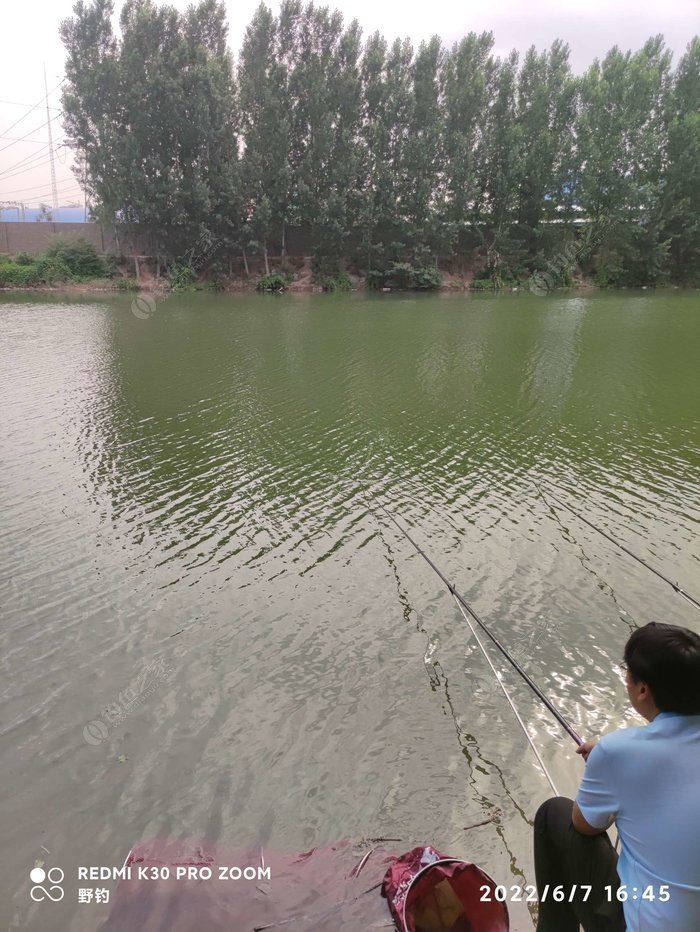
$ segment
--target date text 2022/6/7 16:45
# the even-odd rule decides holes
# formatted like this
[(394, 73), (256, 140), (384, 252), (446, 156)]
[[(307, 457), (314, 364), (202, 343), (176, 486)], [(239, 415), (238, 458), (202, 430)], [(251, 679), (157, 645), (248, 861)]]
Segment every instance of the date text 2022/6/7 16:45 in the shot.
[[(514, 885), (510, 886), (498, 885), (494, 888), (487, 885), (480, 886), (480, 898), (482, 902), (496, 901), (501, 902), (545, 902), (548, 898), (556, 902), (573, 901), (580, 898), (584, 903), (588, 900), (593, 889), (591, 885), (573, 885), (567, 888), (563, 885), (552, 886), (545, 885), (539, 898), (535, 885)], [(614, 900), (624, 903), (627, 899), (666, 902), (670, 899), (669, 885), (660, 885), (658, 888), (650, 885), (643, 888), (607, 885), (603, 888), (606, 899), (610, 902)]]

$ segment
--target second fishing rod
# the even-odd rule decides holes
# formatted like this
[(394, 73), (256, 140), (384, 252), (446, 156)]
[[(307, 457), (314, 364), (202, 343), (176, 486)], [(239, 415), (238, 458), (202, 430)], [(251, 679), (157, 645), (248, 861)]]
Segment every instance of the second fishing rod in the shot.
[[(375, 503), (407, 539), (440, 578), (448, 589), (459, 606), (468, 613), (527, 684), (543, 703), (578, 746), (584, 743), (582, 738), (506, 648), (437, 566), (388, 510), (382, 503)], [(505, 693), (530, 741), (529, 735), (497, 674), (499, 684)], [(533, 749), (546, 772), (543, 764), (533, 745)], [(484, 652), (488, 660), (488, 655)]]

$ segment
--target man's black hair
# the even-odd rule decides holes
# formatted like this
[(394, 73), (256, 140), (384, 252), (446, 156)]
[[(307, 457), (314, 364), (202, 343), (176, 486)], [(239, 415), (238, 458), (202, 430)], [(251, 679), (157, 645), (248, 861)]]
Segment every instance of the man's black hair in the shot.
[(643, 682), (648, 685), (657, 708), (663, 712), (673, 712), (686, 715), (700, 714), (700, 636), (685, 628), (673, 625), (652, 622), (634, 631), (625, 645), (624, 659), (632, 679), (636, 682)]

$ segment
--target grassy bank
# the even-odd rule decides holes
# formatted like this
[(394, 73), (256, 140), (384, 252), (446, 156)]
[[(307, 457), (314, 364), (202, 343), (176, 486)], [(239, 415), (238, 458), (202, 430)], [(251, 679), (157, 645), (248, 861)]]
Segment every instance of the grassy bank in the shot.
[(66, 237), (57, 233), (44, 253), (34, 256), (20, 254), (14, 257), (0, 257), (0, 290), (60, 291), (79, 294), (95, 292), (145, 292), (161, 294), (172, 292), (214, 291), (227, 292), (310, 293), (364, 291), (371, 292), (479, 292), (494, 293), (528, 291), (540, 294), (564, 290), (589, 290), (596, 287), (625, 287), (619, 283), (572, 273), (554, 276), (548, 273), (533, 273), (518, 279), (508, 276), (490, 276), (485, 268), (465, 268), (415, 267), (407, 263), (396, 263), (385, 269), (373, 269), (366, 275), (334, 269), (332, 274), (315, 266), (311, 257), (283, 257), (269, 262), (267, 269), (261, 268), (260, 262), (247, 260), (243, 268), (239, 262), (214, 262), (207, 269), (197, 270), (186, 263), (172, 263), (163, 275), (158, 275), (147, 259), (139, 262), (116, 255), (99, 256), (91, 243), (79, 237)]

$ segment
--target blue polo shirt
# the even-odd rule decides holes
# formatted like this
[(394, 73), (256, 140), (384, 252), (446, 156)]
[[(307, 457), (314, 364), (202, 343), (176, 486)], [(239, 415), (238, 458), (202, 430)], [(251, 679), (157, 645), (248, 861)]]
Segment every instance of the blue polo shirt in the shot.
[(700, 715), (686, 716), (673, 713), (659, 713), (649, 725), (620, 730), (602, 737), (589, 755), (576, 800), (583, 816), (592, 827), (603, 828), (613, 817), (620, 837), (620, 855), (617, 868), (621, 884), (627, 888), (628, 899), (624, 903), (625, 918), (629, 932), (698, 932), (700, 928)]

